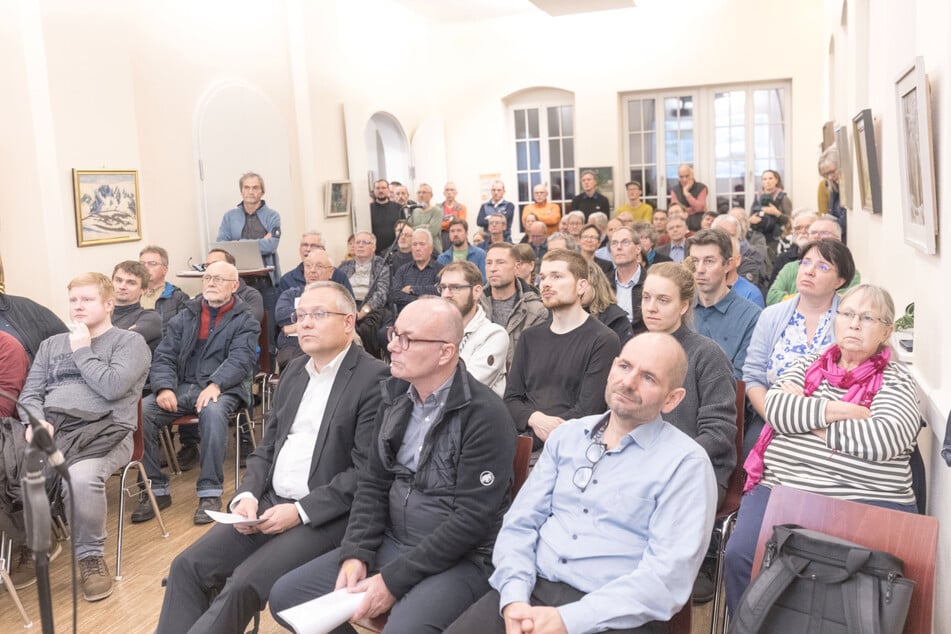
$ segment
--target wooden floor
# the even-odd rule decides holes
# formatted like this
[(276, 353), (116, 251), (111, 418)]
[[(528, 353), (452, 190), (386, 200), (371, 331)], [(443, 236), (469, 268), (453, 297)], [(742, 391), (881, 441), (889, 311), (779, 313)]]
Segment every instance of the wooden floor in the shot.
[[(196, 468), (171, 479), (172, 506), (162, 513), (170, 536), (162, 539), (157, 520), (133, 525), (128, 520), (128, 516), (137, 504), (137, 499), (127, 499), (123, 551), (122, 580), (114, 582), (114, 592), (109, 598), (95, 603), (87, 603), (79, 591), (78, 604), (79, 632), (94, 634), (154, 632), (164, 595), (160, 580), (167, 575), (170, 563), (174, 556), (198, 538), (211, 525), (200, 527), (193, 524), (192, 517), (197, 504), (195, 485), (198, 473)], [(72, 627), (69, 552), (69, 543), (63, 543), (63, 552), (50, 566), (55, 628), (57, 632), (70, 632)], [(115, 476), (108, 482), (109, 518), (105, 557), (111, 574), (115, 574), (115, 535), (117, 519), (119, 478)], [(23, 631), (22, 622), (11, 598), (4, 590), (0, 590), (0, 633)], [(17, 591), (33, 623), (32, 631), (41, 632), (36, 585)], [(693, 634), (709, 631), (710, 604), (693, 609)], [(260, 633), (265, 634), (283, 632), (266, 609), (262, 614)], [(228, 501), (233, 494), (233, 453), (224, 470), (226, 478), (223, 500)]]

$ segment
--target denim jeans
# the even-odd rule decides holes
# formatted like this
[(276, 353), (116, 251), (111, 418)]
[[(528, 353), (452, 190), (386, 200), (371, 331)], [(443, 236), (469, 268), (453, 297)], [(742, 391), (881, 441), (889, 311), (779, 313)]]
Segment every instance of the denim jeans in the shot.
[[(241, 402), (238, 397), (223, 392), (216, 402), (210, 402), (198, 413), (200, 439), (200, 470), (196, 486), (198, 497), (220, 497), (223, 489), (223, 464), (227, 447), (229, 414), (239, 408)], [(192, 384), (181, 384), (175, 391), (177, 402), (177, 411), (169, 412), (162, 409), (156, 404), (156, 395), (151, 395), (144, 399), (142, 407), (144, 447), (143, 461), (154, 495), (169, 495), (168, 477), (161, 471), (160, 464), (161, 445), (159, 438), (162, 429), (180, 416), (196, 414), (195, 403), (202, 388)]]

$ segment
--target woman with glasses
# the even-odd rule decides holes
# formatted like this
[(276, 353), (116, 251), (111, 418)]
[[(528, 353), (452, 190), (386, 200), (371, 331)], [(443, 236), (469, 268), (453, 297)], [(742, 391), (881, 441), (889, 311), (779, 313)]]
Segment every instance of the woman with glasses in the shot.
[(609, 261), (596, 256), (595, 253), (601, 245), (603, 233), (595, 224), (587, 224), (581, 231), (577, 242), (581, 255), (588, 261), (597, 265), (605, 275), (609, 275), (613, 273), (614, 268), (613, 263)]
[(765, 394), (765, 414), (774, 435), (762, 453), (758, 468), (749, 469), (748, 490), (741, 504), (737, 524), (726, 550), (726, 586), (728, 607), (732, 611), (749, 583), (754, 551), (772, 486), (779, 485), (902, 511), (916, 512), (909, 459), (915, 447), (919, 424), (916, 384), (905, 368), (893, 362), (887, 343), (893, 329), (894, 303), (885, 289), (865, 284), (853, 288), (844, 296), (831, 317), (835, 342), (823, 351), (799, 356)]

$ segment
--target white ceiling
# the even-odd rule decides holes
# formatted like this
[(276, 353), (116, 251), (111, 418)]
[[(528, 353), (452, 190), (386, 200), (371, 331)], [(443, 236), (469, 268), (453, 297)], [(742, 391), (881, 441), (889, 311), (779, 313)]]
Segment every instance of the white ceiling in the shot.
[(635, 7), (635, 0), (393, 0), (399, 4), (434, 23), (449, 23), (472, 22), (532, 13), (539, 14), (543, 12), (553, 16), (558, 16)]

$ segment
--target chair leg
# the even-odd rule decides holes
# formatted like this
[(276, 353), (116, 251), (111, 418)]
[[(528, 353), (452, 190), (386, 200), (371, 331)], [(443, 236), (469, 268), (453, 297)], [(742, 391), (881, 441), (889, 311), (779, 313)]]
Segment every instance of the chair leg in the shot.
[(160, 434), (160, 440), (164, 453), (165, 451), (168, 466), (173, 475), (180, 475), (182, 472), (178, 461), (170, 431), (169, 426), (164, 426)]
[(725, 598), (723, 594), (724, 570), (724, 562), (726, 545), (735, 525), (736, 512), (726, 516), (718, 530), (720, 539), (717, 553), (715, 579), (715, 592), (711, 615), (711, 621), (710, 634), (722, 634), (726, 632), (729, 624)]
[[(162, 537), (167, 538), (169, 534), (166, 527), (143, 465), (138, 461), (130, 461), (123, 470), (120, 480), (117, 535), (116, 540), (116, 567), (115, 580), (119, 582), (122, 578), (121, 573), (121, 565), (125, 502), (126, 494), (131, 497), (144, 491), (148, 496), (152, 508), (158, 521)], [(126, 487), (126, 480), (129, 470), (133, 467), (137, 469), (141, 480), (132, 487)]]
[(7, 537), (6, 533), (0, 533), (0, 586), (5, 587), (14, 602), (23, 622), (25, 628), (31, 628), (33, 624), (25, 610), (17, 592), (11, 579), (8, 572), (12, 554), (12, 541)]

